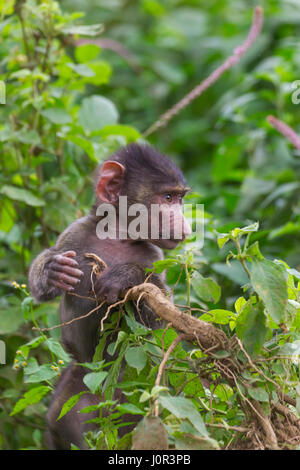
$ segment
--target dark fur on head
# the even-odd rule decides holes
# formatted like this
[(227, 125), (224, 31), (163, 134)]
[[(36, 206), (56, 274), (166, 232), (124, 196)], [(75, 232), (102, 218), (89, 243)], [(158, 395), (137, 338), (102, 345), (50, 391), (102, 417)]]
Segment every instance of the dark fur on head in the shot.
[(132, 143), (115, 152), (108, 160), (112, 161), (116, 161), (122, 164), (126, 169), (120, 195), (128, 195), (128, 203), (147, 203), (149, 196), (155, 194), (165, 187), (174, 187), (183, 188), (187, 185), (185, 179), (181, 171), (167, 156), (160, 153), (155, 149), (149, 145), (143, 144)]

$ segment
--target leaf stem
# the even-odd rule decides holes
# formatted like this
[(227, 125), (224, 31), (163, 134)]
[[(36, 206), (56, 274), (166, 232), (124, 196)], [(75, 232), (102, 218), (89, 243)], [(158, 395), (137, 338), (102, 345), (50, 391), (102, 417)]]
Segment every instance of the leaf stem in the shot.
[(21, 6), (15, 10), (19, 18), (21, 26), (22, 31), (23, 41), (25, 51), (28, 61), (30, 61), (30, 52), (27, 35), (23, 17), (22, 12), (22, 8)]
[(241, 250), (241, 248), (240, 244), (238, 240), (234, 238), (232, 238), (232, 240), (234, 243), (237, 249), (238, 253), (238, 258), (242, 265), (249, 279), (251, 278), (250, 272), (245, 262), (244, 256)]
[(187, 264), (184, 265), (186, 275), (187, 289), (187, 306), (190, 312), (190, 299), (191, 289), (190, 276), (190, 272), (189, 272)]

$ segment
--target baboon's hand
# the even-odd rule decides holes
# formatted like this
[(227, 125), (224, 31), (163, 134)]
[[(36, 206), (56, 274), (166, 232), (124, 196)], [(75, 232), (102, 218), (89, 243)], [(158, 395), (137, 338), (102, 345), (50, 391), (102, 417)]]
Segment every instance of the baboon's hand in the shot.
[(49, 284), (60, 289), (65, 291), (70, 292), (74, 291), (75, 286), (79, 283), (83, 275), (82, 271), (78, 269), (78, 262), (74, 259), (76, 255), (76, 251), (68, 251), (61, 254), (54, 255), (47, 267), (48, 273)]

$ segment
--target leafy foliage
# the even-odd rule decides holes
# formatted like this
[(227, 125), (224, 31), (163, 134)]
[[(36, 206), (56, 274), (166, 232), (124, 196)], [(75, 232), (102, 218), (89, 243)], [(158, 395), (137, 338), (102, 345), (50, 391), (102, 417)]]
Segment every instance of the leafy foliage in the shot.
[[(269, 419), (282, 394), (288, 397), (290, 410), (299, 417), (300, 292), (299, 209), (299, 153), (267, 123), (266, 117), (271, 111), (299, 131), (299, 107), (292, 102), (292, 83), (297, 79), (298, 55), (296, 44), (300, 21), (300, 10), (293, 2), (264, 1), (265, 23), (261, 37), (242, 62), (173, 120), (168, 127), (151, 136), (150, 141), (172, 156), (182, 167), (193, 190), (187, 200), (205, 205), (205, 243), (201, 250), (194, 239), (187, 241), (154, 266), (158, 273), (167, 268), (167, 279), (174, 292), (174, 302), (186, 311), (222, 329), (229, 338), (237, 338), (238, 346), (233, 351), (204, 352), (199, 345), (180, 341), (168, 359), (162, 383), (156, 384), (159, 367), (165, 354), (177, 335), (173, 329), (150, 331), (135, 321), (128, 303), (120, 324), (118, 311), (107, 318), (101, 340), (84, 381), (93, 393), (105, 394), (105, 400), (97, 405), (99, 432), (85, 436), (90, 448), (123, 449), (131, 446), (132, 435), (119, 439), (117, 431), (123, 414), (144, 416), (133, 440), (136, 449), (155, 428), (162, 441), (178, 449), (224, 448), (231, 443), (242, 446), (248, 424), (246, 406), (252, 399)], [(32, 259), (43, 248), (54, 243), (57, 236), (70, 222), (87, 212), (93, 201), (92, 174), (95, 166), (121, 145), (141, 139), (144, 130), (229, 55), (246, 35), (253, 11), (236, 0), (203, 2), (176, 0), (129, 2), (121, 1), (90, 2), (18, 1), (0, 2), (1, 58), (1, 78), (6, 84), (6, 104), (1, 106), (0, 137), (1, 154), (0, 163), (0, 334), (6, 345), (6, 365), (0, 365), (0, 446), (5, 449), (43, 448), (44, 417), (56, 379), (70, 359), (60, 345), (59, 328), (43, 332), (31, 328), (51, 328), (58, 324), (58, 301), (35, 306), (26, 286), (26, 273)], [(110, 365), (102, 361), (104, 341), (117, 324), (120, 329), (116, 342), (109, 346), (112, 358)], [(225, 377), (224, 363), (237, 360), (242, 374)], [(120, 405), (114, 398), (114, 388), (121, 388), (129, 401)], [(66, 414), (81, 396), (73, 396), (63, 407), (60, 415)], [(297, 443), (281, 436), (278, 443), (284, 448)], [(126, 364), (122, 383), (117, 382), (122, 361)], [(104, 407), (111, 412), (109, 419), (101, 414)], [(160, 419), (152, 418), (158, 406)], [(77, 8), (85, 10), (86, 16), (76, 12)]]

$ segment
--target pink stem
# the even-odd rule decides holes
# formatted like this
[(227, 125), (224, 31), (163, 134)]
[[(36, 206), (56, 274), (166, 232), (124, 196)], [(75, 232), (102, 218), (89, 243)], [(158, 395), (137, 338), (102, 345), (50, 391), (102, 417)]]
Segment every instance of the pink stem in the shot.
[(225, 62), (220, 66), (216, 70), (197, 86), (181, 100), (165, 113), (151, 126), (143, 134), (146, 138), (160, 127), (164, 126), (167, 122), (177, 114), (192, 101), (199, 96), (214, 83), (215, 83), (224, 72), (236, 64), (244, 54), (251, 46), (259, 34), (261, 30), (263, 22), (263, 11), (262, 7), (256, 7), (251, 28), (247, 37), (243, 44), (235, 49), (233, 55), (227, 58)]
[(294, 147), (300, 150), (300, 138), (295, 132), (293, 129), (283, 122), (271, 115), (267, 116), (267, 120), (273, 127), (277, 129), (279, 133), (280, 133), (293, 143)]

